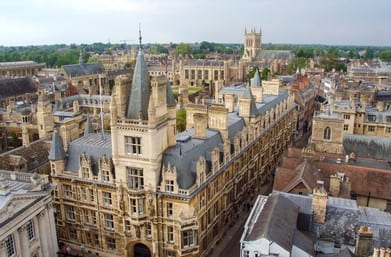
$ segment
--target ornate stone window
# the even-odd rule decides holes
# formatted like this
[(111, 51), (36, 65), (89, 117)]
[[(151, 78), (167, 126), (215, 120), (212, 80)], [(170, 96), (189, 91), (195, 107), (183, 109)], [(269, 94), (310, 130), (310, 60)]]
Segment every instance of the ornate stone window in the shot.
[(186, 230), (182, 232), (182, 236), (183, 242), (182, 240), (183, 246), (184, 247), (189, 247), (194, 245), (195, 243), (195, 234), (194, 230)]
[(114, 230), (114, 219), (112, 214), (105, 213), (104, 216), (105, 228), (109, 230)]
[(112, 196), (110, 192), (102, 192), (103, 204), (103, 205), (107, 207), (111, 207), (112, 205)]
[(63, 191), (64, 197), (68, 198), (72, 198), (73, 197), (72, 190), (72, 186), (70, 185), (64, 184), (63, 187)]
[(108, 237), (106, 239), (107, 245), (107, 249), (112, 250), (116, 250), (116, 240), (114, 238)]
[(75, 219), (75, 215), (73, 206), (66, 205), (64, 206), (65, 210), (65, 213), (66, 219), (70, 221), (74, 221)]
[(32, 221), (30, 220), (27, 224), (26, 226), (28, 238), (29, 241), (32, 241), (35, 237), (34, 227)]
[(167, 215), (168, 217), (172, 217), (173, 213), (173, 203), (169, 202), (167, 204)]
[(131, 155), (140, 155), (142, 154), (141, 143), (141, 137), (137, 137), (125, 136), (125, 148), (126, 154)]
[(11, 257), (15, 255), (16, 253), (15, 244), (13, 235), (9, 235), (5, 240), (5, 244), (7, 255), (7, 257)]
[(173, 226), (168, 226), (167, 229), (167, 242), (172, 244), (173, 242), (174, 244), (174, 231)]
[(128, 175), (128, 188), (131, 189), (135, 190), (142, 189), (144, 188), (144, 184), (143, 171), (142, 169), (128, 167), (127, 169)]
[(165, 182), (165, 191), (168, 192), (174, 192), (174, 180), (166, 179)]
[(329, 139), (327, 140), (331, 139), (331, 131), (330, 127), (326, 127), (324, 130), (323, 137), (325, 139)]

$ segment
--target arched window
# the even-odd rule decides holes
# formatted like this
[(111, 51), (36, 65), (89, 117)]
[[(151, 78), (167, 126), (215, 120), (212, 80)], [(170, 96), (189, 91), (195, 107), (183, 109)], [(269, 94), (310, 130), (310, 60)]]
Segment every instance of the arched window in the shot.
[(324, 130), (324, 139), (330, 139), (331, 137), (331, 131), (330, 127), (326, 127)]

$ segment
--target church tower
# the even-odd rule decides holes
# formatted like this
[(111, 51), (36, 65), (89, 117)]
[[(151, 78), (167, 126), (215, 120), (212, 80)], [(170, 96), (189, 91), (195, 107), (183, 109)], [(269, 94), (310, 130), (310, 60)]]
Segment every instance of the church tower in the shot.
[(246, 28), (245, 30), (245, 34), (244, 49), (243, 59), (251, 60), (251, 59), (255, 58), (261, 49), (261, 41), (262, 35), (261, 28), (257, 33), (254, 27), (253, 30), (252, 28), (248, 33)]
[(52, 106), (47, 96), (44, 91), (40, 91), (39, 94), (38, 98), (37, 115), (37, 122), (38, 126), (39, 138), (41, 138), (45, 137), (52, 132), (53, 132), (53, 121)]

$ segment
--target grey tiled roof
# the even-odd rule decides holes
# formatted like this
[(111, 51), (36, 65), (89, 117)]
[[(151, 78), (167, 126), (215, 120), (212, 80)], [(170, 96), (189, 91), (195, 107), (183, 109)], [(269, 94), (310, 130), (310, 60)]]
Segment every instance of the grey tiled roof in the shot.
[(55, 130), (53, 134), (51, 147), (49, 153), (48, 159), (51, 160), (61, 160), (65, 159), (66, 155), (63, 145), (62, 140), (58, 134), (56, 130)]
[(288, 50), (263, 50), (259, 51), (256, 57), (256, 59), (276, 59), (287, 60), (291, 60), (294, 56), (293, 52)]
[(32, 93), (37, 91), (31, 79), (29, 78), (13, 78), (11, 79), (0, 79), (0, 99), (24, 94), (27, 93)]
[(292, 248), (298, 214), (299, 209), (297, 205), (281, 194), (277, 193), (273, 193), (268, 198), (259, 216), (254, 225), (253, 230), (249, 233), (245, 239), (247, 241), (257, 240), (263, 238), (265, 238), (276, 243), (286, 250), (290, 252)]
[(141, 49), (138, 54), (132, 81), (132, 87), (128, 102), (127, 101), (126, 113), (126, 117), (132, 119), (137, 119), (141, 118), (143, 120), (148, 120), (148, 108), (150, 96), (150, 83), (149, 76), (146, 63), (145, 64), (144, 55)]
[[(196, 180), (196, 171), (195, 166), (200, 156), (204, 156), (206, 160), (210, 160), (210, 154), (213, 149), (217, 147), (223, 143), (220, 133), (216, 131), (208, 129), (207, 132), (207, 138), (203, 140), (199, 139), (191, 138), (194, 134), (194, 129), (189, 129), (179, 135), (184, 138), (188, 138), (188, 140), (184, 142), (178, 143), (174, 146), (169, 148), (164, 152), (163, 159), (163, 165), (167, 166), (169, 163), (176, 167), (177, 175), (177, 182), (180, 188), (184, 189), (188, 189), (195, 184)], [(210, 170), (208, 168), (207, 174)]]
[(101, 133), (91, 133), (87, 135), (73, 141), (69, 144), (68, 151), (69, 156), (66, 165), (66, 170), (68, 171), (77, 173), (79, 170), (79, 159), (81, 154), (85, 153), (91, 157), (93, 165), (92, 166), (92, 170), (95, 175), (99, 174), (98, 173), (98, 163), (100, 157), (106, 155), (108, 159), (112, 159), (112, 148), (111, 139), (110, 135), (107, 135), (103, 138)]
[(172, 107), (170, 106), (175, 106), (176, 104), (176, 102), (173, 94), (172, 91), (171, 85), (169, 81), (167, 79), (166, 88), (167, 105), (167, 106)]
[(89, 75), (95, 74), (99, 74), (103, 73), (103, 68), (101, 64), (99, 63), (81, 63), (83, 64), (78, 64), (64, 65), (62, 66), (64, 70), (67, 74), (68, 76), (75, 77)]
[(346, 154), (355, 153), (357, 157), (367, 157), (384, 160), (391, 161), (391, 138), (378, 137), (374, 136), (368, 136), (349, 134), (343, 134), (343, 147)]

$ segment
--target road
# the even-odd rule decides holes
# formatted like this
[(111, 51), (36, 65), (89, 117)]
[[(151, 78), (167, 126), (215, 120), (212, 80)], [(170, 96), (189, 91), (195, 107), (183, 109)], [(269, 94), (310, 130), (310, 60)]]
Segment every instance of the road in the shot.
[(240, 255), (240, 238), (243, 232), (243, 225), (231, 236), (227, 236), (231, 238), (229, 238), (225, 239), (230, 241), (229, 242), (227, 246), (221, 253), (218, 257), (239, 257)]

